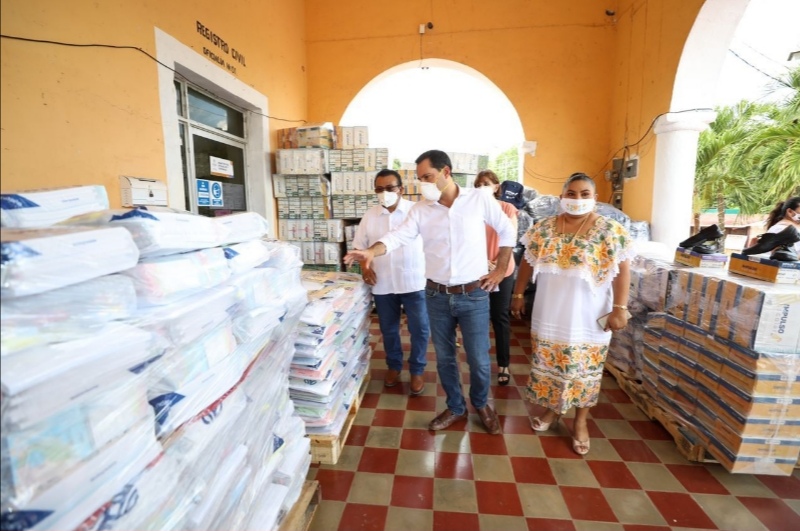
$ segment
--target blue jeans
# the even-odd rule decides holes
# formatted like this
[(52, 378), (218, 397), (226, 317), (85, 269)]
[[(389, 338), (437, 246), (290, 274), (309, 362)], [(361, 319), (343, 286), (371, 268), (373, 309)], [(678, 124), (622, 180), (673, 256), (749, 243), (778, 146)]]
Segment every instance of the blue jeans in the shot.
[(449, 410), (457, 416), (466, 412), (466, 405), (461, 386), (461, 377), (456, 354), (456, 327), (460, 326), (470, 372), (470, 401), (477, 410), (487, 405), (490, 382), (489, 329), (490, 306), (488, 293), (480, 288), (469, 293), (449, 295), (427, 287), (426, 292), (428, 313), (437, 360), (437, 369), (441, 383), (446, 393), (446, 403)]
[(425, 306), (425, 291), (421, 291), (399, 294), (373, 295), (374, 300), (379, 319), (379, 324), (386, 353), (386, 359), (389, 369), (400, 371), (403, 366), (403, 354), (400, 336), (400, 329), (401, 307), (405, 309), (411, 338), (411, 349), (409, 359), (409, 365), (410, 373), (416, 375), (422, 374), (427, 363), (426, 356), (427, 346), (430, 335), (428, 316)]

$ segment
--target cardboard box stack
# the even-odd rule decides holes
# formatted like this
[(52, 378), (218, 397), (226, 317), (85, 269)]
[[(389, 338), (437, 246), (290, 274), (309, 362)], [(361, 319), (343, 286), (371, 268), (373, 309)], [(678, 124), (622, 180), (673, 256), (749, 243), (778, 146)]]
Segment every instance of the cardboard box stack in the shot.
[(289, 397), (288, 378), (294, 351), (294, 327), (306, 306), (307, 295), (301, 284), (297, 250), (286, 244), (260, 240), (267, 231), (266, 220), (250, 212), (212, 219), (169, 210), (128, 210), (85, 213), (59, 228), (2, 230), (3, 271), (1, 324), (2, 328), (2, 528), (15, 529), (203, 529), (274, 528), (297, 500), (310, 462), (309, 443)]
[[(331, 133), (332, 142), (328, 143), (328, 135), (321, 133), (301, 133), (304, 127), (278, 134), (280, 146), (291, 145), (296, 149), (279, 149), (277, 155), (277, 173), (273, 177), (273, 186), (278, 205), (278, 233), (280, 239), (293, 242), (302, 249), (302, 258), (308, 269), (328, 271), (343, 271), (344, 227), (355, 222), (371, 207), (378, 204), (373, 190), (375, 174), (381, 169), (388, 167), (388, 148), (369, 148), (368, 127), (336, 127)], [(296, 138), (287, 144), (282, 138)]]
[(642, 385), (655, 403), (693, 427), (707, 450), (731, 472), (783, 475), (791, 474), (800, 453), (800, 292), (795, 286), (776, 284), (738, 276), (717, 268), (692, 268), (676, 266), (663, 261), (638, 258), (633, 267), (631, 297), (647, 308), (646, 317), (649, 321), (643, 331)]

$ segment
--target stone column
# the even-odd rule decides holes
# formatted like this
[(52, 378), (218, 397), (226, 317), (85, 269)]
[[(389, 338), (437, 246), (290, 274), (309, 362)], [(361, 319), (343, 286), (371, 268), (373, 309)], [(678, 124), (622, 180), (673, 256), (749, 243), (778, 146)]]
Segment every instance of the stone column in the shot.
[(651, 239), (665, 244), (672, 249), (689, 236), (692, 219), (692, 207), (693, 189), (699, 134), (716, 118), (716, 112), (708, 110), (677, 113), (669, 113), (658, 118), (653, 131), (657, 135), (651, 223)]

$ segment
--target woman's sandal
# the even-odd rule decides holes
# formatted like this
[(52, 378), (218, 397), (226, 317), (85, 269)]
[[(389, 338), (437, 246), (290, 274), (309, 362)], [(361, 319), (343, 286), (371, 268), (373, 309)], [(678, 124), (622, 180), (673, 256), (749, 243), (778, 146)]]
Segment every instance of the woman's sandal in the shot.
[(590, 440), (588, 439), (585, 441), (580, 441), (574, 438), (572, 439), (573, 445), (573, 450), (579, 455), (587, 455), (590, 450)]
[(560, 415), (556, 415), (551, 422), (544, 422), (538, 417), (533, 417), (530, 423), (533, 430), (538, 432), (542, 432), (547, 431), (552, 427), (556, 427), (560, 418)]
[(509, 384), (510, 380), (510, 373), (508, 372), (509, 368), (507, 367), (498, 367), (498, 373), (497, 380), (499, 386), (505, 386)]

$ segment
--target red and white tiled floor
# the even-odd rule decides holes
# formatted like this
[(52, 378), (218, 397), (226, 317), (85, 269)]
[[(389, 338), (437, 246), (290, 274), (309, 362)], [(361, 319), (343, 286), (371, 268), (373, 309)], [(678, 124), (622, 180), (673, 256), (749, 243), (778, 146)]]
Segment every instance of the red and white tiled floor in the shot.
[[(526, 323), (516, 321), (512, 326), (511, 386), (492, 386), (493, 403), (501, 419), (503, 435), (488, 435), (472, 409), (469, 420), (437, 433), (426, 430), (430, 420), (445, 408), (443, 391), (436, 383), (435, 356), (431, 345), (425, 377), (428, 384), (422, 396), (408, 397), (408, 372), (404, 371), (402, 385), (385, 389), (383, 379), (387, 367), (376, 319), (372, 321), (373, 346), (372, 379), (337, 465), (312, 465), (308, 478), (320, 481), (322, 500), (310, 529), (323, 531), (378, 530), (424, 531), (431, 530), (623, 530), (632, 531), (680, 529), (763, 530), (800, 530), (800, 468), (790, 477), (731, 475), (720, 466), (689, 463), (678, 452), (670, 435), (656, 422), (649, 421), (609, 375), (604, 378), (601, 401), (590, 413), (591, 452), (584, 458), (572, 452), (569, 431), (571, 417), (550, 432), (537, 434), (529, 427), (529, 414), (541, 412), (521, 397), (529, 368), (529, 332)], [(462, 351), (463, 383), (468, 391), (468, 368)], [(496, 384), (496, 368), (493, 363), (493, 380)]]

